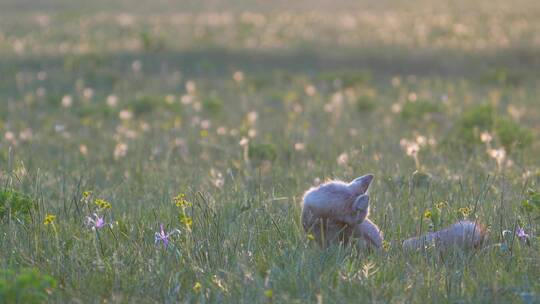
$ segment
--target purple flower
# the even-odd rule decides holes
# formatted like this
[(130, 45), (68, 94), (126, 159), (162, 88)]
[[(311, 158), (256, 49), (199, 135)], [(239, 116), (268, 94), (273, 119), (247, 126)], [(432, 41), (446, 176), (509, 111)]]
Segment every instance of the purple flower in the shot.
[(105, 226), (105, 224), (104, 217), (100, 217), (95, 213), (93, 214), (94, 218), (93, 218), (89, 216), (87, 217), (87, 221), (88, 225), (90, 225), (93, 230), (101, 229), (101, 228)]
[(524, 229), (518, 226), (516, 229), (515, 233), (518, 238), (523, 241), (527, 241), (529, 238), (529, 234), (526, 233)]
[(165, 233), (163, 226), (163, 224), (160, 224), (160, 232), (156, 232), (155, 235), (155, 244), (157, 244), (160, 242), (162, 242), (164, 247), (167, 248), (169, 243), (169, 239), (170, 233)]

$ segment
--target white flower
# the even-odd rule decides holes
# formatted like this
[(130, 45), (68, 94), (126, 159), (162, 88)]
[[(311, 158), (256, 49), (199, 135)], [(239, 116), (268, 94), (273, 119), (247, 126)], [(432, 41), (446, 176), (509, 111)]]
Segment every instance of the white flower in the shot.
[(484, 143), (488, 143), (492, 141), (492, 135), (490, 133), (486, 132), (482, 132), (480, 136), (481, 141)]
[(73, 102), (73, 98), (69, 95), (66, 95), (62, 97), (61, 103), (62, 107), (67, 108), (71, 106)]

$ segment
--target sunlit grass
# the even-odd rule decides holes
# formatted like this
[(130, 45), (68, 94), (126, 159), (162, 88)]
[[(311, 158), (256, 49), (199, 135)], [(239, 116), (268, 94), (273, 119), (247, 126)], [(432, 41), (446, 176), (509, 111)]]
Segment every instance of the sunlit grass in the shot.
[[(396, 8), (375, 7), (359, 12), (293, 11), (278, 5), (276, 10), (233, 10), (216, 13), (195, 10), (178, 13), (162, 2), (150, 16), (119, 4), (104, 13), (89, 12), (70, 15), (68, 10), (35, 12), (12, 8), (17, 14), (0, 13), (0, 243), (0, 300), (20, 297), (21, 289), (36, 291), (18, 301), (83, 302), (386, 302), (539, 302), (540, 294), (539, 218), (540, 214), (540, 116), (537, 61), (533, 55), (538, 48), (538, 6), (525, 0), (529, 10), (496, 2), (497, 10), (480, 0), (466, 15), (458, 8), (435, 4), (416, 11), (400, 3)], [(373, 172), (371, 218), (385, 231), (382, 251), (358, 252), (356, 248), (337, 246), (321, 250), (301, 228), (300, 217), (302, 193), (310, 187), (331, 178), (350, 179)], [(440, 228), (464, 218), (483, 222), (490, 234), (485, 246), (477, 250), (441, 252), (432, 247), (416, 252), (402, 252), (402, 240)]]

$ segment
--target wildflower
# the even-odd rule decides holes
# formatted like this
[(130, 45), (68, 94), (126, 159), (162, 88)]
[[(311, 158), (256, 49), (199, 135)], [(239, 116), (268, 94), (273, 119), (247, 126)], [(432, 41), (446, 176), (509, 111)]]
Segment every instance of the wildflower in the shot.
[(311, 233), (309, 233), (308, 232), (307, 237), (309, 241), (313, 241), (315, 240), (315, 236)]
[(227, 132), (227, 128), (223, 126), (219, 126), (216, 131), (218, 135), (225, 135)]
[(224, 180), (223, 174), (219, 171), (213, 168), (211, 168), (210, 174), (212, 178), (212, 182), (214, 185), (216, 187), (220, 189), (223, 187), (225, 179)]
[(30, 141), (32, 139), (33, 135), (32, 129), (28, 128), (27, 128), (23, 130), (19, 133), (19, 138), (23, 141)]
[(159, 242), (162, 242), (165, 249), (166, 248), (167, 248), (169, 243), (169, 239), (170, 233), (165, 233), (163, 226), (163, 224), (160, 224), (160, 232), (156, 232), (155, 235), (155, 242), (156, 246)]
[(390, 242), (389, 242), (385, 240), (384, 240), (382, 244), (382, 247), (384, 251), (389, 251), (389, 250), (391, 246)]
[(181, 193), (174, 197), (173, 200), (174, 203), (177, 207), (182, 208), (188, 207), (192, 205), (193, 204), (185, 199), (185, 194)]
[(306, 95), (310, 96), (314, 96), (317, 92), (317, 91), (316, 87), (312, 85), (309, 85), (305, 87), (305, 91)]
[(338, 165), (345, 166), (346, 166), (349, 160), (349, 157), (347, 153), (345, 152), (338, 156), (337, 161)]
[(424, 218), (429, 219), (432, 217), (432, 212), (430, 210), (426, 210), (424, 213)]
[(244, 79), (244, 73), (240, 71), (236, 71), (235, 73), (234, 71), (233, 77), (234, 81), (236, 81), (238, 83), (242, 82)]
[(195, 82), (191, 80), (190, 80), (186, 82), (185, 87), (188, 94), (193, 95), (196, 91), (197, 90)]
[(115, 146), (115, 147), (113, 155), (116, 160), (127, 155), (128, 145), (124, 143), (120, 143)]
[(50, 225), (48, 224), (54, 225), (54, 222), (56, 218), (56, 216), (51, 214), (47, 214), (45, 217), (44, 221), (44, 225)]
[(412, 156), (414, 157), (417, 155), (420, 148), (420, 147), (417, 143), (411, 142), (406, 147), (406, 153), (408, 156)]
[(253, 138), (257, 135), (257, 131), (254, 129), (249, 129), (248, 133), (248, 137)]
[(504, 148), (499, 148), (501, 149), (490, 149), (487, 151), (489, 156), (493, 158), (497, 161), (498, 166), (501, 167), (502, 164), (506, 156), (506, 152)]
[[(419, 143), (414, 141), (410, 141), (406, 139), (400, 139), (400, 144), (405, 151), (408, 156), (416, 157), (420, 149), (420, 145)], [(425, 140), (425, 138), (420, 138), (419, 142), (423, 144), (424, 144)]]
[(469, 207), (462, 207), (458, 209), (458, 212), (462, 214), (464, 217), (468, 217), (472, 211)]
[(298, 142), (294, 144), (294, 147), (295, 151), (303, 151), (305, 148), (305, 144), (301, 142)]
[(192, 103), (193, 103), (194, 97), (190, 95), (186, 94), (181, 96), (181, 103), (184, 105), (188, 105)]
[(104, 209), (111, 209), (112, 207), (112, 205), (108, 202), (102, 199), (96, 199), (94, 203), (99, 207), (97, 208)]
[(93, 214), (94, 218), (93, 218), (89, 216), (87, 218), (87, 222), (90, 227), (91, 225), (92, 230), (96, 230), (100, 229), (105, 226), (105, 224), (104, 217), (100, 217), (95, 213)]
[(202, 284), (199, 282), (194, 282), (196, 283), (192, 286), (194, 287), (192, 288), (195, 293), (201, 292), (200, 291), (202, 288)]
[(85, 88), (83, 91), (83, 97), (88, 100), (92, 99), (92, 98), (94, 95), (94, 90), (91, 88)]
[(70, 95), (66, 95), (61, 99), (61, 103), (62, 107), (66, 108), (70, 107), (73, 103), (73, 99)]
[(82, 197), (86, 199), (87, 198), (92, 194), (92, 191), (87, 191), (89, 190), (85, 191), (81, 194), (84, 196)]
[(516, 229), (515, 234), (521, 241), (527, 241), (529, 238), (529, 234), (526, 233), (524, 229), (518, 226)]
[(106, 102), (109, 107), (116, 107), (116, 106), (118, 103), (118, 97), (115, 95), (110, 95), (108, 96), (107, 97)]
[(242, 138), (239, 143), (239, 145), (243, 147), (248, 145), (249, 141), (247, 138), (243, 137)]
[(5, 140), (10, 141), (14, 141), (15, 139), (15, 134), (13, 132), (9, 131), (7, 131), (4, 135)]
[(200, 121), (200, 124), (201, 128), (206, 130), (210, 128), (211, 126), (211, 121), (207, 119), (203, 119), (205, 120)]
[(416, 137), (416, 143), (421, 147), (425, 146), (426, 145), (428, 140), (427, 139), (425, 136), (421, 135), (420, 135)]
[(122, 120), (129, 120), (133, 117), (133, 113), (131, 111), (127, 110), (121, 110), (119, 113), (119, 118)]
[(402, 105), (398, 103), (394, 103), (393, 105), (392, 103), (391, 109), (392, 113), (398, 114), (397, 113), (401, 112), (402, 108)]
[(480, 136), (481, 141), (484, 143), (488, 143), (492, 141), (492, 135), (488, 132), (482, 132)]
[(258, 113), (256, 111), (252, 111), (248, 113), (246, 117), (247, 117), (247, 120), (249, 124), (253, 124), (257, 121), (258, 117)]
[(437, 209), (441, 210), (447, 206), (448, 204), (446, 202), (442, 201), (438, 203), (437, 202), (436, 207)]

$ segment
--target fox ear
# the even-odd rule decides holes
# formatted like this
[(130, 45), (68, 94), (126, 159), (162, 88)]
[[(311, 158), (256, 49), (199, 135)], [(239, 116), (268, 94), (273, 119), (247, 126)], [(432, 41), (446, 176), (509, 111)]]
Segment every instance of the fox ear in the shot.
[(369, 195), (365, 194), (362, 194), (357, 198), (353, 204), (353, 209), (356, 211), (366, 211), (369, 207)]
[(355, 179), (351, 182), (350, 182), (348, 186), (356, 195), (360, 195), (366, 193), (374, 177), (371, 173), (366, 175), (362, 176)]

